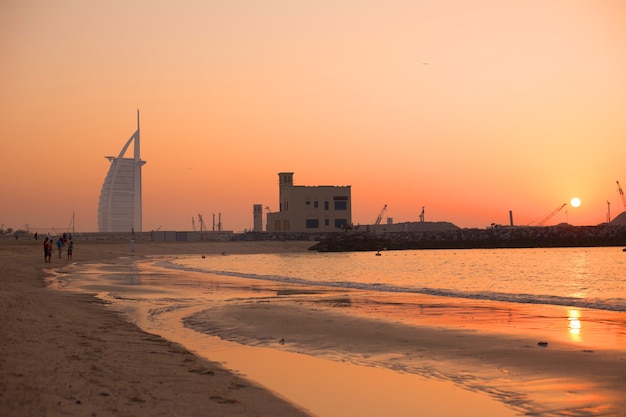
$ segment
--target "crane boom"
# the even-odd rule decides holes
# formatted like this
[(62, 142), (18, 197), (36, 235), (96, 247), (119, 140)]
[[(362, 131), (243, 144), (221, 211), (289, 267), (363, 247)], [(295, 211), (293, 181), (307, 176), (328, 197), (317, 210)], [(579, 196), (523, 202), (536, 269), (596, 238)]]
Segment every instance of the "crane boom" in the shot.
[(542, 219), (537, 223), (538, 226), (542, 226), (543, 225), (555, 215), (565, 207), (568, 204), (564, 203), (548, 215)]
[(200, 232), (207, 231), (206, 228), (206, 226), (203, 219), (202, 214), (199, 213), (198, 216), (199, 221), (200, 225)]
[(616, 181), (618, 188), (618, 192), (619, 192), (623, 205), (625, 211), (626, 209), (626, 198), (622, 189), (619, 183), (619, 181)]
[(381, 221), (383, 216), (387, 209), (387, 205), (384, 205), (384, 206), (377, 217), (375, 223), (375, 225), (379, 225)]

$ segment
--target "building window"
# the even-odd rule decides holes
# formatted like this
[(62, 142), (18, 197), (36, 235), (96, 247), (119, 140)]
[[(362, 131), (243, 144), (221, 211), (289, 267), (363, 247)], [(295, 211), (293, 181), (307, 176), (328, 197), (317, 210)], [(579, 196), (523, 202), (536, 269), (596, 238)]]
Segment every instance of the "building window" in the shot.
[(347, 210), (347, 201), (334, 201), (334, 209), (337, 210)]
[(319, 203), (316, 199), (316, 201), (314, 201), (314, 208), (318, 208), (319, 207)]
[(306, 228), (309, 229), (315, 229), (319, 228), (319, 220), (317, 219), (307, 219), (306, 222)]
[(275, 220), (274, 225), (275, 231), (281, 231), (281, 221), (279, 220)]
[(284, 226), (283, 230), (285, 231), (289, 231), (290, 229), (290, 225), (289, 220), (284, 220)]
[(306, 206), (310, 205), (310, 201), (308, 200), (306, 200), (305, 203), (305, 205), (308, 205)]
[(335, 219), (335, 228), (345, 229), (347, 226), (347, 219)]
[(324, 203), (324, 210), (328, 211), (329, 209), (329, 203), (330, 202), (326, 201)]
[(329, 226), (330, 223), (328, 218), (326, 218), (324, 222), (325, 226)]

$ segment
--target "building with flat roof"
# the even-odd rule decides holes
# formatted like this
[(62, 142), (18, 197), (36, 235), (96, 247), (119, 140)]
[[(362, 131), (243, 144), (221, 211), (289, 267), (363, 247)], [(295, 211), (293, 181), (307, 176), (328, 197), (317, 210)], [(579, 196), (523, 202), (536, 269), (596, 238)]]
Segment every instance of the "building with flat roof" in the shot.
[[(110, 165), (101, 190), (98, 208), (98, 226), (99, 232), (142, 232), (142, 187), (141, 168), (146, 162), (140, 159), (140, 142), (139, 111), (137, 111), (137, 130), (128, 140), (117, 157), (111, 156), (105, 157), (109, 160)], [(134, 143), (133, 157), (125, 157), (125, 153), (131, 144)]]
[(279, 177), (279, 211), (267, 213), (267, 232), (328, 232), (344, 230), (352, 226), (351, 209), (351, 186), (294, 186), (293, 181), (293, 172), (280, 172)]

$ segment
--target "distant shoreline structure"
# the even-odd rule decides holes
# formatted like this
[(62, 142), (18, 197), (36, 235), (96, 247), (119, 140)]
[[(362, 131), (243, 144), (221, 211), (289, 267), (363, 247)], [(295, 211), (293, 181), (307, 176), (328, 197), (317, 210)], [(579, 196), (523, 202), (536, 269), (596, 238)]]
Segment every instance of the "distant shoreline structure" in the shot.
[[(512, 227), (507, 226), (484, 229), (464, 229), (458, 228), (443, 230), (417, 231), (374, 231), (356, 230), (321, 233), (295, 232), (251, 232), (235, 233), (231, 231), (211, 232), (172, 231), (168, 232), (118, 232), (102, 233), (98, 232), (78, 233), (74, 235), (74, 240), (116, 241), (133, 239), (137, 242), (168, 242), (185, 244), (186, 242), (219, 241), (311, 241), (311, 250), (325, 252), (399, 250), (422, 249), (467, 249), (583, 247), (626, 246), (626, 225), (603, 224), (596, 226), (574, 226), (562, 224), (555, 226), (530, 227), (526, 226)], [(34, 233), (23, 232), (18, 238), (22, 239), (34, 239)], [(5, 234), (3, 239), (13, 239), (12, 235)]]
[(490, 229), (462, 229), (438, 232), (398, 232), (376, 233), (337, 233), (322, 239), (310, 249), (323, 252), (431, 249), (471, 249), (528, 248), (583, 247), (626, 246), (626, 225), (573, 226), (562, 224), (562, 225), (542, 227), (498, 227)]

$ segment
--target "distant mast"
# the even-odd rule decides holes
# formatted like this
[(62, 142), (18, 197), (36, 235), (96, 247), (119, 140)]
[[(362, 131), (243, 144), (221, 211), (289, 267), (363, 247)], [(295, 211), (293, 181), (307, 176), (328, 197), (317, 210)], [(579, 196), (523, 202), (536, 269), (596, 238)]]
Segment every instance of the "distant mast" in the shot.
[(137, 129), (134, 144), (134, 158), (136, 162), (140, 161), (140, 113), (138, 108), (137, 110)]

